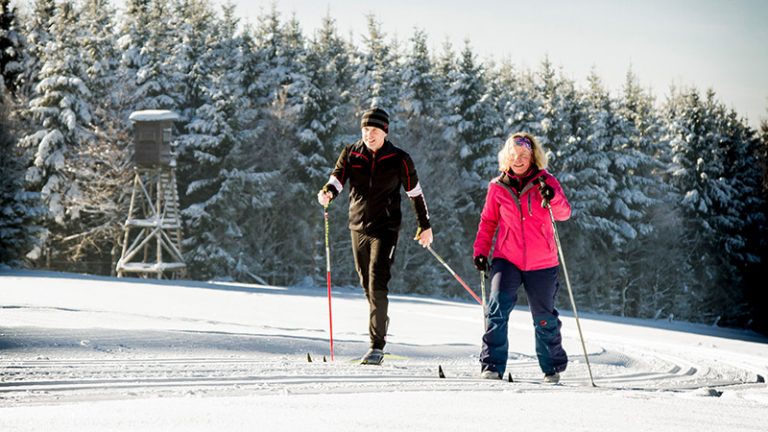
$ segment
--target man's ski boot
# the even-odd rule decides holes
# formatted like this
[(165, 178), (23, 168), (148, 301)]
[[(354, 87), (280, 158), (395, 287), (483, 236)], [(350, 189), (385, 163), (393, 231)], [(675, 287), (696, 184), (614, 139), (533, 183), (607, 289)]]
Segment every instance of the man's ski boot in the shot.
[(371, 348), (366, 353), (361, 359), (360, 364), (367, 365), (380, 365), (383, 361), (384, 357), (384, 353), (382, 349)]

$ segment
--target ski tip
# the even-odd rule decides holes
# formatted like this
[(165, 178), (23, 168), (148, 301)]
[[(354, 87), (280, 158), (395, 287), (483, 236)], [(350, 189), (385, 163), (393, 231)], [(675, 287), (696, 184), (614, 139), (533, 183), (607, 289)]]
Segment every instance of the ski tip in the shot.
[(512, 383), (514, 382), (513, 378), (511, 374), (511, 373), (512, 372), (508, 373), (508, 382)]
[(326, 356), (323, 356), (323, 361), (324, 363), (327, 362)]
[(765, 378), (761, 375), (758, 374), (756, 378), (756, 382), (759, 383), (765, 383)]
[(307, 353), (307, 362), (311, 363), (312, 361), (312, 359), (310, 353)]
[(438, 374), (439, 378), (446, 378), (443, 370), (441, 366), (442, 365), (438, 365)]

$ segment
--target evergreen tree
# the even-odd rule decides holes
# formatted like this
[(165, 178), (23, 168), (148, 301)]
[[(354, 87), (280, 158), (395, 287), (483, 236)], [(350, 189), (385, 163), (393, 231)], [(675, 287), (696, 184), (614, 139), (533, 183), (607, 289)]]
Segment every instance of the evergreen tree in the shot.
[(284, 224), (286, 215), (301, 214), (310, 203), (293, 199), (282, 199), (309, 187), (300, 183), (295, 176), (297, 167), (290, 163), (294, 160), (297, 135), (297, 125), (307, 80), (302, 62), (305, 57), (305, 41), (295, 17), (284, 24), (274, 6), (270, 11), (259, 16), (257, 27), (252, 32), (252, 52), (247, 55), (246, 64), (250, 75), (254, 77), (249, 88), (249, 93), (258, 109), (257, 122), (260, 126), (257, 138), (248, 143), (250, 153), (258, 156), (258, 167), (261, 172), (279, 172), (275, 176), (265, 180), (262, 190), (271, 194), (258, 209), (258, 217), (250, 218), (246, 228), (248, 244), (251, 256), (257, 257), (258, 275), (266, 281), (279, 284), (295, 283), (306, 277), (312, 247), (300, 233), (307, 233), (310, 221), (297, 219), (294, 224)]
[[(291, 93), (304, 96), (297, 106), (296, 141), (290, 161), (289, 177), (298, 180), (293, 192), (299, 202), (314, 203), (317, 190), (328, 181), (328, 176), (343, 145), (348, 144), (342, 138), (354, 116), (350, 100), (353, 70), (349, 47), (339, 36), (334, 21), (329, 15), (323, 19), (322, 26), (309, 43), (302, 62), (304, 66), (302, 77), (291, 86)], [(307, 223), (297, 225), (295, 235), (314, 240), (307, 245), (312, 249), (303, 258), (312, 260), (303, 267), (315, 269), (311, 274), (318, 280), (324, 277), (324, 225), (317, 206), (311, 205), (297, 209), (294, 214)], [(346, 216), (344, 206), (336, 203), (327, 209), (334, 221), (342, 221)], [(348, 236), (340, 237), (340, 230), (333, 238), (339, 243)]]
[(399, 125), (399, 114), (402, 110), (400, 93), (402, 89), (398, 72), (399, 64), (399, 55), (396, 48), (387, 44), (386, 34), (382, 30), (380, 24), (373, 15), (367, 15), (368, 34), (364, 36), (363, 42), (364, 48), (359, 60), (359, 68), (356, 80), (359, 87), (358, 105), (361, 110), (376, 106), (380, 107), (388, 111), (390, 115), (390, 129), (396, 129)]
[[(719, 145), (724, 153), (725, 161), (723, 177), (729, 182), (734, 194), (729, 199), (731, 208), (727, 211), (734, 216), (729, 218), (719, 234), (723, 237), (724, 249), (729, 259), (727, 265), (733, 268), (734, 274), (726, 283), (736, 283), (741, 289), (741, 298), (725, 294), (728, 298), (745, 302), (741, 304), (736, 303), (732, 309), (723, 311), (721, 320), (724, 325), (749, 326), (754, 316), (754, 306), (750, 307), (749, 300), (760, 297), (756, 294), (763, 285), (758, 275), (766, 263), (766, 243), (768, 243), (768, 214), (766, 210), (766, 197), (762, 188), (762, 163), (760, 153), (761, 143), (754, 130), (747, 125), (745, 119), (739, 117), (734, 110), (727, 111), (719, 101), (717, 107), (723, 114), (719, 129), (723, 132)], [(714, 101), (714, 91), (710, 94)]]
[[(403, 86), (401, 122), (397, 134), (398, 143), (407, 150), (414, 161), (433, 225), (436, 241), (434, 247), (454, 263), (455, 261), (451, 245), (462, 243), (461, 231), (449, 228), (457, 226), (452, 204), (458, 191), (453, 188), (440, 187), (452, 182), (455, 176), (446, 166), (453, 164), (454, 157), (442, 142), (440, 89), (438, 85), (438, 73), (429, 53), (426, 32), (417, 29), (411, 38), (410, 51), (403, 58), (402, 72)], [(411, 233), (416, 233), (417, 225), (409, 209), (404, 209), (404, 214), (402, 230), (405, 234), (398, 246), (397, 269), (394, 273), (392, 285), (410, 292), (426, 294), (442, 294), (441, 287), (449, 282), (445, 277), (444, 269), (432, 265), (434, 258), (412, 239)], [(406, 198), (404, 206), (411, 206)]]
[[(193, 95), (196, 100), (205, 102), (189, 115), (191, 120), (187, 128), (189, 132), (183, 138), (183, 151), (191, 158), (190, 165), (186, 170), (189, 183), (185, 192), (188, 204), (183, 211), (187, 224), (187, 238), (184, 243), (187, 260), (192, 263), (192, 274), (199, 278), (240, 279), (256, 279), (258, 257), (250, 256), (246, 247), (244, 227), (252, 212), (270, 204), (271, 195), (262, 190), (262, 184), (274, 174), (258, 172), (257, 162), (247, 150), (245, 140), (249, 135), (241, 133), (253, 117), (253, 110), (246, 95), (243, 68), (245, 46), (242, 39), (236, 34), (237, 24), (232, 6), (224, 8), (224, 20), (214, 20), (205, 10), (193, 9), (189, 11), (196, 17), (206, 17), (207, 22), (196, 29), (198, 34), (207, 33), (204, 46), (208, 47), (197, 60), (201, 64), (192, 68), (197, 74), (207, 69), (205, 75), (198, 76), (195, 81), (200, 87)], [(187, 19), (187, 23), (195, 23), (193, 19)]]
[(595, 222), (589, 211), (601, 198), (599, 189), (588, 182), (597, 176), (596, 170), (592, 169), (582, 172), (583, 167), (590, 165), (587, 154), (591, 154), (584, 140), (589, 134), (589, 122), (583, 99), (576, 90), (575, 83), (559, 75), (547, 57), (536, 72), (534, 79), (541, 128), (539, 137), (549, 156), (549, 171), (557, 177), (572, 207), (572, 215), (569, 221), (558, 225), (563, 248), (567, 253), (571, 279), (575, 286), (585, 288), (575, 290), (576, 301), (586, 309), (595, 308), (602, 303), (601, 294), (607, 288), (592, 276), (596, 262), (591, 258), (592, 240), (600, 228), (591, 223)]
[(92, 115), (91, 128), (92, 136), (77, 147), (77, 156), (68, 162), (80, 186), (82, 203), (80, 217), (62, 244), (61, 257), (71, 262), (70, 267), (89, 272), (100, 273), (112, 273), (119, 254), (118, 250), (122, 232), (121, 220), (126, 216), (128, 198), (126, 188), (130, 177), (127, 147), (127, 129), (121, 115), (124, 110), (120, 96), (122, 89), (117, 78), (119, 63), (115, 47), (114, 24), (114, 9), (107, 0), (88, 0), (83, 3), (79, 12), (82, 34), (78, 40), (85, 85), (90, 91), (89, 101)]
[[(22, 56), (20, 73), (17, 77), (15, 85), (16, 95), (25, 105), (35, 97), (35, 89), (40, 79), (39, 75), (42, 65), (46, 47), (51, 39), (51, 28), (56, 8), (55, 0), (35, 0), (31, 16), (24, 26), (24, 34), (26, 38), (25, 49)], [(31, 113), (24, 113), (23, 119), (27, 120), (31, 117)], [(25, 123), (24, 127), (28, 127)]]
[(180, 111), (183, 101), (180, 93), (184, 91), (182, 72), (186, 65), (176, 63), (184, 58), (173, 54), (184, 49), (179, 35), (181, 24), (169, 0), (155, 0), (144, 2), (140, 0), (132, 0), (131, 10), (139, 15), (133, 20), (135, 33), (122, 44), (131, 57), (126, 57), (127, 67), (135, 68), (136, 72), (130, 75), (133, 92), (125, 96), (132, 102), (132, 110), (161, 109)]
[(632, 156), (620, 171), (619, 197), (629, 209), (635, 209), (637, 217), (631, 222), (637, 233), (636, 237), (622, 246), (618, 253), (622, 263), (624, 278), (618, 281), (616, 287), (621, 287), (621, 299), (618, 313), (623, 316), (657, 317), (671, 305), (669, 293), (683, 286), (684, 273), (678, 260), (668, 258), (680, 255), (679, 244), (680, 218), (669, 216), (675, 214), (676, 194), (663, 180), (663, 173), (669, 165), (669, 158), (661, 139), (661, 122), (654, 106), (654, 99), (641, 88), (632, 70), (627, 73), (622, 96), (618, 101), (618, 116), (623, 120), (624, 128), (621, 134), (627, 138), (615, 151)]
[(0, 179), (0, 266), (7, 265), (16, 267), (22, 265), (26, 254), (31, 251), (35, 243), (35, 238), (40, 229), (38, 222), (43, 213), (38, 201), (39, 194), (26, 191), (24, 185), (24, 178), (25, 168), (22, 164), (15, 138), (11, 135), (11, 128), (9, 114), (12, 104), (2, 81), (0, 83), (0, 171), (2, 175)]
[(527, 72), (518, 73), (513, 64), (506, 60), (496, 68), (490, 78), (491, 94), (496, 95), (494, 99), (496, 107), (502, 118), (502, 132), (501, 136), (504, 141), (515, 132), (526, 132), (537, 136), (541, 136), (540, 102), (536, 95), (533, 73)]
[(24, 41), (21, 31), (16, 13), (16, 8), (10, 6), (10, 0), (0, 0), (0, 71), (4, 84), (5, 89), (12, 95), (16, 93), (17, 80), (22, 71), (22, 57)]
[[(758, 269), (757, 266), (751, 266), (745, 275), (746, 298), (751, 306), (751, 322), (747, 325), (764, 334), (768, 334), (768, 291), (762, 288), (763, 282), (762, 269)], [(768, 119), (762, 119), (758, 133), (759, 140), (757, 154), (758, 162), (762, 170), (762, 187), (761, 196), (763, 200), (763, 207), (761, 212), (764, 217), (768, 217)], [(767, 228), (762, 226), (763, 235), (748, 235), (752, 239), (757, 239), (756, 249), (762, 263), (768, 260), (768, 240)]]
[(127, 124), (130, 113), (138, 109), (139, 97), (138, 89), (139, 81), (138, 75), (140, 70), (149, 62), (148, 54), (142, 50), (148, 42), (150, 37), (150, 17), (149, 10), (150, 0), (127, 0), (126, 9), (119, 26), (120, 37), (117, 41), (117, 50), (122, 53), (119, 60), (118, 82), (122, 87), (117, 93), (124, 103), (124, 110), (119, 117)]
[(744, 143), (745, 136), (750, 136), (727, 113), (723, 106), (716, 101), (714, 92), (709, 91), (703, 101), (695, 89), (681, 94), (674, 94), (667, 106), (668, 132), (674, 156), (675, 168), (670, 179), (682, 195), (681, 205), (686, 216), (684, 244), (690, 253), (693, 287), (688, 295), (693, 297), (697, 315), (683, 318), (708, 321), (719, 321), (724, 315), (728, 317), (743, 314), (743, 297), (741, 291), (729, 288), (742, 285), (742, 278), (738, 264), (758, 259), (745, 253), (746, 240), (744, 236), (745, 223), (759, 223), (750, 217), (745, 217), (755, 206), (754, 196), (760, 190), (755, 179), (759, 177), (759, 165), (754, 157), (754, 153), (747, 150), (752, 145)]
[[(79, 147), (91, 137), (90, 129), (91, 117), (89, 101), (90, 92), (85, 83), (85, 72), (78, 43), (80, 35), (77, 23), (77, 15), (72, 3), (64, 2), (59, 5), (50, 31), (54, 38), (47, 45), (40, 74), (40, 81), (36, 87), (37, 97), (31, 101), (31, 111), (37, 129), (24, 137), (21, 142), (22, 147), (34, 150), (34, 161), (27, 171), (27, 180), (33, 189), (41, 192), (41, 197), (47, 210), (49, 222), (47, 226), (53, 236), (50, 240), (59, 241), (71, 232), (70, 222), (79, 219), (83, 201), (82, 191), (70, 163), (78, 155)], [(54, 252), (60, 248), (54, 247)]]
[[(103, 131), (116, 131), (121, 129), (123, 122), (115, 108), (121, 103), (120, 98), (122, 92), (118, 79), (119, 57), (117, 53), (113, 18), (115, 11), (109, 0), (85, 0), (81, 9), (81, 18), (84, 29), (84, 34), (81, 41), (83, 62), (86, 69), (86, 77), (91, 94), (92, 108), (95, 126)], [(113, 134), (109, 139), (116, 140)]]
[(466, 232), (472, 232), (477, 224), (477, 216), (482, 208), (488, 179), (498, 171), (497, 154), (502, 142), (499, 116), (493, 109), (492, 97), (487, 92), (487, 82), (482, 66), (477, 61), (468, 41), (466, 41), (458, 65), (451, 78), (451, 87), (447, 90), (448, 96), (447, 104), (453, 115), (446, 127), (446, 138), (453, 140), (458, 151), (458, 164), (456, 174), (459, 178), (461, 189), (466, 193), (457, 200), (457, 211), (461, 214), (462, 226)]

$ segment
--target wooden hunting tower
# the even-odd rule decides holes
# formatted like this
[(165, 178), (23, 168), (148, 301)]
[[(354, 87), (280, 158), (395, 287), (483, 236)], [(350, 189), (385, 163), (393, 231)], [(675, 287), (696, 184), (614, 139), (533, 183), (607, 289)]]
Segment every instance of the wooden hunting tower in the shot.
[(174, 112), (163, 110), (146, 110), (133, 112), (129, 118), (134, 124), (134, 174), (133, 187), (128, 215), (124, 225), (124, 238), (121, 257), (116, 266), (117, 276), (121, 277), (128, 273), (135, 273), (145, 277), (152, 275), (160, 279), (166, 275), (173, 276), (184, 272), (186, 268), (181, 251), (182, 232), (175, 172), (176, 161), (172, 143), (173, 122), (179, 118)]
[(129, 118), (134, 122), (134, 140), (135, 146), (134, 161), (137, 166), (144, 167), (169, 166), (172, 160), (171, 153), (171, 147), (173, 123), (178, 117), (174, 112), (161, 110), (149, 110), (145, 111), (137, 111), (131, 114)]

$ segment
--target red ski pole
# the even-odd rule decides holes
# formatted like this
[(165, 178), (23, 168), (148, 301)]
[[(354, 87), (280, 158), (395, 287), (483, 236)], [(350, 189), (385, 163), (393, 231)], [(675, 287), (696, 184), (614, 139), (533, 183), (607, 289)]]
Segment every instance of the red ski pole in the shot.
[(330, 346), (330, 356), (332, 362), (334, 359), (333, 336), (332, 302), (331, 279), (331, 266), (329, 240), (329, 226), (327, 206), (325, 206), (324, 209), (325, 233), (325, 246), (326, 256), (327, 278), (327, 294), (328, 300), (329, 322)]
[(462, 280), (444, 260), (430, 247), (432, 246), (427, 246), (427, 248), (432, 254), (449, 272), (479, 304), (483, 305), (483, 302), (466, 283)]

